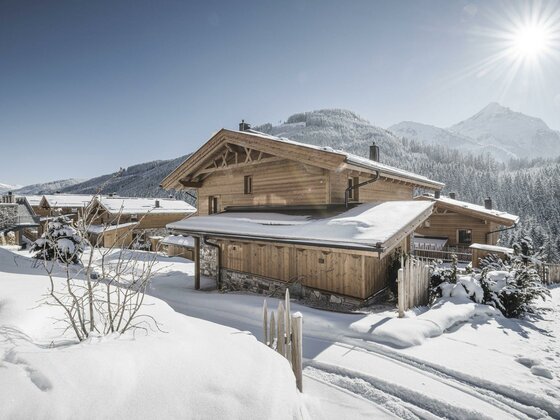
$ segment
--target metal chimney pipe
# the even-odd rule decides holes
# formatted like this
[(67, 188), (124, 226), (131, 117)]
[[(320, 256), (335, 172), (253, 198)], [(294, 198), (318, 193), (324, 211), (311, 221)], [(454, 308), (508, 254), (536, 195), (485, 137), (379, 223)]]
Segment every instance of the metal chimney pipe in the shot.
[(441, 191), (437, 190), (434, 193), (434, 198), (436, 199), (440, 199), (441, 195)]
[(456, 199), (456, 193), (454, 192), (450, 192), (449, 194), (449, 198), (454, 199)]
[(160, 208), (160, 202), (159, 200), (155, 200), (155, 208)]
[(489, 210), (492, 210), (493, 206), (492, 198), (488, 197), (484, 200), (484, 207)]
[(240, 124), (239, 122), (239, 131), (246, 131), (250, 129), (251, 127), (249, 123), (245, 123), (245, 122), (243, 119)]

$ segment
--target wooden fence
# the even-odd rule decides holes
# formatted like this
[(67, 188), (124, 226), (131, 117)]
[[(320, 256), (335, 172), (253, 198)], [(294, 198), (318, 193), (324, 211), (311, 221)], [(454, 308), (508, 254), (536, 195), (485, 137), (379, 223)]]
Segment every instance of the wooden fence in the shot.
[(547, 284), (560, 283), (560, 264), (552, 264), (544, 263), (539, 268), (539, 273), (542, 279), (543, 283)]
[(401, 258), (401, 269), (398, 270), (398, 300), (399, 318), (404, 317), (404, 312), (412, 307), (428, 304), (429, 295), (430, 273), (430, 269), (427, 260), (415, 258), (411, 256), (405, 261)]
[(445, 262), (450, 262), (452, 258), (452, 255), (456, 255), (459, 262), (472, 262), (472, 249), (468, 248), (460, 247), (446, 247), (439, 249), (434, 248), (436, 247), (424, 246), (415, 246), (412, 251), (413, 255), (419, 258), (434, 260), (441, 260)]
[(275, 350), (283, 356), (289, 361), (295, 376), (297, 388), (302, 392), (302, 330), (303, 318), (300, 312), (292, 314), (290, 308), (290, 301), (289, 290), (286, 288), (285, 299), (285, 304), (280, 300), (277, 311), (277, 318), (272, 310), (269, 315), (266, 299), (263, 304), (263, 341), (266, 345)]

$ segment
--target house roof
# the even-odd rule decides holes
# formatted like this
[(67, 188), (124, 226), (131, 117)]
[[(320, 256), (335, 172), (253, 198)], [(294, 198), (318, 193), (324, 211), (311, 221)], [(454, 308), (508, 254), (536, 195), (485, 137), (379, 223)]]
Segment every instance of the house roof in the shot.
[(505, 226), (512, 226), (519, 221), (520, 217), (512, 214), (494, 209), (488, 209), (483, 206), (450, 198), (446, 196), (441, 196), (440, 198), (436, 198), (432, 195), (425, 194), (414, 198), (418, 200), (427, 200), (435, 202), (437, 208), (449, 209), (450, 210), (480, 218), (484, 220), (494, 221), (495, 222)]
[(123, 229), (130, 229), (139, 224), (138, 222), (132, 222), (128, 223), (125, 223), (113, 225), (91, 225), (87, 227), (87, 233), (99, 234), (112, 231)]
[(190, 236), (174, 235), (168, 235), (160, 241), (161, 244), (168, 245), (173, 245), (185, 247), (194, 247), (194, 238)]
[(79, 208), (86, 207), (90, 203), (94, 196), (93, 195), (73, 194), (55, 194), (51, 195), (42, 195), (41, 205), (46, 205), (52, 208)]
[(221, 237), (244, 238), (276, 242), (298, 243), (313, 246), (358, 249), (366, 251), (387, 252), (395, 246), (406, 236), (411, 233), (431, 214), (433, 203), (426, 201), (390, 201), (390, 202), (362, 204), (334, 215), (314, 217), (309, 215), (300, 215), (264, 212), (228, 212), (207, 216), (197, 216), (166, 225), (174, 233), (212, 234)]
[(26, 195), (20, 197), (27, 199), (28, 203), (32, 206), (35, 207), (39, 206), (43, 197), (42, 195)]
[(206, 143), (189, 157), (161, 182), (162, 187), (168, 189), (181, 189), (183, 185), (178, 181), (187, 175), (194, 173), (209, 158), (225, 143), (231, 143), (249, 147), (286, 159), (300, 161), (304, 163), (332, 170), (352, 169), (364, 172), (373, 173), (379, 171), (382, 177), (408, 182), (423, 187), (438, 190), (443, 188), (444, 184), (420, 175), (374, 161), (366, 158), (329, 147), (316, 146), (251, 130), (243, 131), (237, 131), (222, 129)]
[(507, 254), (513, 254), (514, 250), (511, 248), (504, 247), (495, 245), (481, 244), (477, 243), (473, 243), (469, 248), (486, 251), (493, 252), (495, 252)]
[[(117, 213), (124, 214), (183, 214), (187, 215), (196, 212), (195, 208), (184, 201), (180, 200), (160, 198), (138, 198), (110, 197), (103, 196), (95, 198), (107, 212), (117, 214)], [(156, 208), (156, 201), (160, 203)]]

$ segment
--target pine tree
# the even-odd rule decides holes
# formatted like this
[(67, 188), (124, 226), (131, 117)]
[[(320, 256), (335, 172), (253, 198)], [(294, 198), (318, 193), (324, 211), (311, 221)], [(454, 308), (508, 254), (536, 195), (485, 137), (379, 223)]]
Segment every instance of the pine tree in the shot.
[(66, 264), (78, 264), (85, 247), (86, 242), (77, 230), (72, 226), (72, 222), (65, 216), (59, 216), (48, 222), (46, 230), (41, 237), (33, 243), (30, 252), (35, 253), (33, 257), (39, 259), (50, 261), (55, 259)]

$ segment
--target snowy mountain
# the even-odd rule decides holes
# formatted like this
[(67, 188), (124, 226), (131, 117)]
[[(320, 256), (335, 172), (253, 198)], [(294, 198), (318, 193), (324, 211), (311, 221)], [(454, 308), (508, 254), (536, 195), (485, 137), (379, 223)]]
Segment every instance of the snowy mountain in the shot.
[(83, 179), (78, 179), (72, 178), (70, 179), (60, 180), (49, 182), (29, 185), (24, 187), (19, 187), (14, 191), (17, 193), (23, 195), (46, 194), (61, 191), (65, 188), (74, 185), (83, 181)]
[(525, 158), (552, 157), (560, 155), (560, 133), (549, 128), (541, 119), (529, 116), (512, 110), (497, 103), (491, 103), (475, 115), (446, 129), (436, 127), (419, 123), (405, 121), (392, 126), (388, 129), (400, 137), (421, 142), (425, 144), (446, 146), (455, 149), (476, 154), (488, 154), (500, 161), (507, 161), (512, 158)]
[[(104, 175), (63, 188), (62, 192), (70, 193), (93, 194), (98, 192), (101, 187), (103, 193), (114, 193), (121, 196), (138, 197), (168, 197), (171, 193), (161, 189), (159, 186), (164, 177), (167, 175), (184, 161), (188, 155), (169, 160), (161, 160), (138, 164), (121, 170), (114, 173)], [(178, 193), (173, 196), (179, 199), (186, 199), (189, 197), (184, 193)]]
[(472, 138), (482, 144), (502, 148), (512, 153), (518, 157), (548, 157), (560, 155), (560, 133), (551, 129), (539, 118), (531, 117), (502, 106), (497, 103), (491, 103), (472, 117), (449, 128), (451, 132)]
[(2, 183), (0, 183), (0, 194), (5, 193), (9, 191), (13, 191), (18, 189), (22, 187), (21, 186), (13, 185)]

